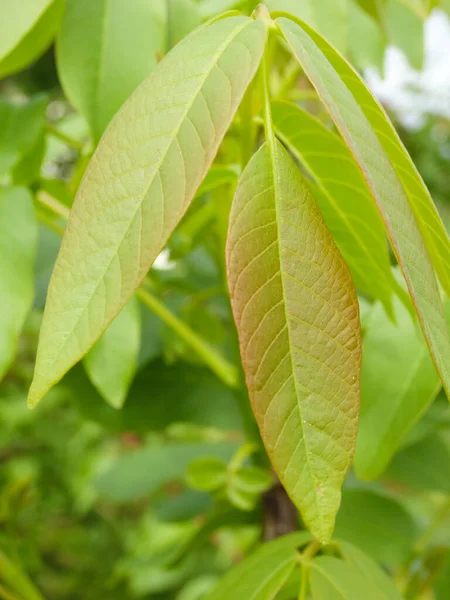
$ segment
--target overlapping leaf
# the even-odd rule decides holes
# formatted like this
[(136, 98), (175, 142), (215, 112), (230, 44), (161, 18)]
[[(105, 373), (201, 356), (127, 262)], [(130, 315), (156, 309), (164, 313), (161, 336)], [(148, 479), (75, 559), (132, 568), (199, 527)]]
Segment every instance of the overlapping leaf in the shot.
[(30, 392), (30, 404), (34, 405), (65, 372), (86, 353), (125, 304), (141, 281), (187, 208), (213, 160), (219, 145), (259, 64), (266, 40), (266, 26), (261, 22), (245, 17), (230, 17), (219, 21), (196, 32), (177, 45), (127, 102), (111, 124), (91, 161), (77, 195), (51, 281), (40, 339), (35, 376)]
[(277, 132), (306, 169), (315, 179), (321, 192), (316, 197), (328, 227), (350, 269), (357, 288), (370, 296), (380, 299), (390, 311), (392, 306), (392, 292), (399, 287), (391, 272), (387, 244), (383, 226), (364, 179), (350, 152), (340, 138), (324, 126), (321, 122), (299, 107), (282, 102), (275, 102), (272, 107), (274, 125)]
[[(406, 279), (426, 339), (445, 387), (450, 390), (450, 344), (445, 321), (443, 308), (433, 267), (422, 234), (428, 242), (428, 247), (438, 271), (447, 276), (450, 264), (442, 260), (441, 247), (446, 254), (449, 248), (447, 235), (430, 199), (384, 114), (356, 74), (323, 39), (305, 24), (295, 23), (285, 18), (279, 18), (276, 22), (334, 120), (344, 139), (361, 168), (380, 212), (384, 220), (388, 235)], [(361, 107), (368, 103), (365, 110), (372, 113), (371, 118), (378, 133), (388, 147), (389, 157)], [(413, 208), (417, 211), (417, 219), (424, 219), (422, 233), (419, 227)], [(409, 193), (413, 190), (408, 199), (402, 184), (406, 182)], [(434, 240), (430, 239), (434, 231)]]
[(267, 144), (253, 157), (241, 179), (232, 208), (227, 249), (228, 276), (233, 309), (240, 340), (241, 354), (254, 411), (268, 452), (284, 486), (301, 511), (306, 522), (318, 539), (328, 541), (333, 529), (334, 520), (340, 501), (340, 489), (352, 459), (357, 425), (359, 393), (360, 339), (356, 294), (347, 268), (327, 229), (316, 204), (293, 161), (278, 141), (274, 142), (272, 154)]

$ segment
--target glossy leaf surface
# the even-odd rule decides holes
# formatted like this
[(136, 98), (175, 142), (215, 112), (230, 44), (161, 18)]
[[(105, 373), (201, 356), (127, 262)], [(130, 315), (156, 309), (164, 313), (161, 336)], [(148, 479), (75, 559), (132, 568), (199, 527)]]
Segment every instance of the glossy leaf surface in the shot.
[(241, 354), (254, 411), (268, 452), (280, 478), (314, 535), (323, 541), (330, 538), (340, 500), (340, 488), (351, 463), (357, 426), (359, 398), (360, 335), (356, 294), (347, 268), (324, 223), (318, 207), (294, 163), (280, 143), (276, 140), (272, 154), (267, 143), (254, 155), (240, 181), (232, 207), (227, 248), (228, 277), (233, 311), (239, 335)]
[(30, 392), (30, 404), (34, 405), (63, 374), (86, 353), (124, 305), (143, 278), (187, 208), (213, 160), (219, 145), (258, 66), (266, 39), (265, 24), (246, 17), (231, 17), (217, 22), (196, 32), (177, 45), (127, 102), (111, 124), (89, 165), (75, 201), (52, 278), (41, 333), (35, 379)]
[[(331, 47), (305, 24), (301, 25), (280, 17), (277, 22), (293, 52), (298, 59), (333, 119), (352, 153), (360, 166), (384, 221), (389, 238), (403, 272), (428, 344), (445, 388), (450, 390), (450, 343), (445, 321), (443, 307), (432, 263), (429, 256), (411, 204), (416, 207), (417, 198), (413, 201), (407, 196), (400, 179), (375, 132), (359, 104), (364, 103), (347, 86), (347, 70), (339, 68), (343, 61)], [(399, 156), (402, 163), (407, 165), (410, 182), (417, 186), (416, 178), (410, 174), (412, 169), (396, 139), (396, 134), (391, 132), (389, 123), (383, 121), (384, 129), (388, 128), (388, 140), (395, 159)], [(425, 195), (426, 204), (420, 204), (420, 210), (430, 210), (426, 215), (426, 223), (431, 224), (428, 214), (437, 215), (435, 208), (430, 208), (431, 200)], [(347, 65), (356, 83), (356, 89), (365, 88), (352, 69)], [(329, 60), (330, 56), (335, 57), (338, 65), (337, 71)], [(383, 114), (379, 108), (373, 118), (383, 118)], [(448, 249), (448, 238), (444, 230), (445, 248)], [(443, 224), (436, 215), (439, 224)]]

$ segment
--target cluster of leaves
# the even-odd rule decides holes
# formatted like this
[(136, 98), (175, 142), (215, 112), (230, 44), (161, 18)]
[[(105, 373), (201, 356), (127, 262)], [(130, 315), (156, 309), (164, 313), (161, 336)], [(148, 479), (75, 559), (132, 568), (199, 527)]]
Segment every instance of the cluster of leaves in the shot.
[[(380, 65), (386, 43), (396, 43), (417, 68), (423, 59), (423, 20), (436, 5), (448, 11), (446, 1), (272, 0), (252, 14), (257, 2), (222, 0), (165, 0), (133, 3), (81, 0), (43, 0), (19, 4), (8, 0), (1, 5), (0, 81), (0, 380), (1, 465), (0, 524), (0, 597), (7, 599), (134, 597), (186, 600), (242, 598), (330, 599), (446, 597), (450, 583), (450, 423), (443, 385), (450, 386), (449, 343), (440, 289), (450, 292), (450, 243), (427, 190), (386, 115), (337, 48), (357, 66)], [(29, 399), (33, 406), (47, 393), (46, 401), (32, 413), (24, 406), (34, 367), (39, 329), (39, 352)], [(253, 552), (259, 541), (300, 528), (310, 529), (270, 542)], [(278, 476), (302, 516), (298, 516), (279, 483)], [(220, 580), (231, 565), (249, 553), (249, 557)]]

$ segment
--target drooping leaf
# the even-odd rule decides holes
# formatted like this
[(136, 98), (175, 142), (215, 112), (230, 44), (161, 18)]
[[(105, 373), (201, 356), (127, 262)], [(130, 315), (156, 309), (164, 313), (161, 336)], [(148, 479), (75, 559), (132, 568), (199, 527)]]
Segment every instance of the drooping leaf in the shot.
[(394, 458), (386, 474), (388, 479), (402, 483), (416, 490), (431, 490), (450, 494), (450, 445), (443, 435), (436, 433), (431, 436), (399, 452)]
[(40, 56), (50, 44), (60, 23), (64, 5), (64, 0), (2, 0), (0, 7), (0, 79), (6, 76), (21, 70)]
[(162, 446), (149, 446), (135, 451), (117, 460), (111, 468), (99, 476), (94, 483), (100, 494), (105, 497), (116, 502), (128, 502), (136, 500), (156, 491), (162, 486), (168, 483), (180, 481), (184, 479), (189, 464), (192, 460), (202, 457), (216, 457), (228, 461), (236, 449), (236, 444), (224, 442), (215, 444), (211, 443), (183, 444), (166, 444)]
[(0, 188), (0, 381), (10, 365), (15, 354), (18, 338), (23, 326), (26, 316), (32, 305), (34, 290), (33, 271), (37, 241), (37, 225), (34, 213), (32, 196), (26, 188)]
[(306, 544), (310, 539), (310, 535), (305, 532), (299, 532), (281, 538), (275, 541), (265, 544), (257, 551), (229, 572), (219, 583), (212, 593), (207, 596), (207, 600), (228, 600), (233, 597), (249, 600), (273, 600), (293, 571), (297, 563), (296, 551)]
[(383, 73), (384, 61), (384, 57), (387, 41), (382, 29), (378, 20), (360, 8), (356, 2), (350, 2), (349, 11), (349, 36), (350, 54), (352, 62), (358, 69), (362, 70), (371, 67), (377, 68), (380, 73)]
[(391, 321), (379, 303), (373, 308), (367, 323), (364, 340), (364, 352), (361, 379), (361, 408), (360, 421), (355, 458), (355, 469), (358, 476), (364, 479), (375, 479), (383, 473), (405, 437), (437, 395), (441, 387), (441, 383), (418, 324), (412, 320), (407, 311), (396, 298), (394, 302), (396, 323)]
[(340, 501), (340, 489), (352, 459), (357, 424), (359, 397), (360, 335), (356, 294), (347, 268), (327, 229), (316, 204), (293, 161), (278, 141), (274, 141), (273, 151), (266, 144), (254, 155), (240, 181), (232, 207), (227, 248), (228, 278), (233, 311), (239, 335), (242, 359), (255, 415), (266, 447), (279, 477), (313, 533), (320, 540), (329, 540)]
[(425, 51), (424, 42), (424, 27), (423, 18), (409, 8), (406, 3), (399, 0), (387, 0), (385, 12), (386, 19), (385, 20), (387, 33), (390, 43), (400, 49), (405, 55), (411, 66), (417, 70), (423, 69)]
[(164, 51), (165, 41), (165, 7), (161, 0), (149, 2), (142, 0), (134, 3), (132, 9), (121, 0), (66, 0), (66, 7), (57, 42), (57, 62), (60, 79), (64, 90), (68, 98), (89, 123), (94, 139), (98, 141), (113, 116), (138, 85), (144, 80), (155, 66), (159, 55)]
[(339, 546), (344, 559), (354, 570), (358, 570), (365, 578), (369, 587), (378, 591), (380, 600), (402, 600), (400, 593), (396, 588), (393, 582), (388, 576), (385, 571), (381, 569), (375, 561), (357, 547), (347, 542), (340, 542)]
[[(445, 266), (440, 255), (441, 246), (447, 255), (450, 249), (449, 240), (433, 204), (384, 114), (355, 72), (331, 47), (327, 42), (305, 24), (295, 23), (285, 18), (278, 18), (277, 23), (295, 55), (298, 59), (333, 119), (352, 153), (360, 166), (384, 221), (389, 238), (403, 272), (426, 339), (445, 388), (450, 390), (450, 342), (446, 326), (443, 307), (432, 264), (422, 234), (429, 243), (428, 247), (438, 272), (443, 271), (446, 277), (450, 264), (450, 260)], [(366, 102), (370, 103), (364, 109), (370, 112), (373, 125), (389, 149), (387, 154), (362, 108)], [(409, 183), (408, 190), (414, 189), (414, 197), (407, 196), (402, 184)], [(398, 174), (393, 165), (402, 169), (402, 175)], [(435, 241), (430, 241), (430, 235), (433, 230)], [(439, 251), (436, 244), (439, 239)]]
[(343, 491), (342, 502), (336, 521), (336, 536), (353, 544), (362, 550), (373, 559), (387, 565), (398, 564), (407, 558), (416, 533), (414, 521), (408, 512), (396, 501), (382, 494), (367, 490), (355, 489), (349, 489)]
[(321, 122), (299, 107), (283, 102), (275, 102), (272, 107), (274, 125), (277, 133), (306, 169), (315, 179), (322, 193), (315, 195), (326, 223), (351, 271), (356, 287), (367, 295), (380, 299), (388, 309), (392, 310), (392, 292), (399, 287), (391, 272), (387, 243), (382, 223), (364, 179), (350, 152), (340, 138), (324, 126)]
[(259, 64), (266, 40), (266, 28), (262, 21), (244, 17), (230, 17), (216, 22), (192, 34), (175, 47), (145, 82), (140, 86), (111, 123), (88, 168), (74, 204), (50, 285), (39, 345), (35, 378), (30, 391), (30, 404), (35, 405), (55, 382), (87, 352), (124, 305), (143, 278), (187, 208), (213, 160), (219, 145)]
[(37, 95), (29, 101), (23, 104), (14, 104), (0, 99), (0, 176), (5, 174), (16, 166), (32, 149), (37, 142), (43, 130), (47, 100), (46, 96), (42, 95)]
[(104, 399), (115, 408), (122, 408), (127, 394), (137, 369), (140, 346), (140, 310), (137, 298), (132, 298), (85, 357), (84, 364), (89, 377)]
[[(367, 585), (367, 578), (357, 569), (345, 561), (331, 556), (320, 556), (312, 561), (310, 579), (312, 596), (313, 600), (356, 600), (362, 598), (369, 600), (391, 600), (390, 598), (380, 594), (380, 589)], [(394, 600), (396, 596), (392, 596), (392, 600)]]

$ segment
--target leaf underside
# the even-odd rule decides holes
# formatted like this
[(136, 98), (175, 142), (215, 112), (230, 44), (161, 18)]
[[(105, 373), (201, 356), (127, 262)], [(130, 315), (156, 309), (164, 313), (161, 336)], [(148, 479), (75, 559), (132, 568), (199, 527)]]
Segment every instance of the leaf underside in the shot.
[[(277, 18), (277, 23), (292, 51), (299, 61), (360, 167), (364, 175), (385, 225), (387, 233), (404, 275), (428, 345), (445, 388), (450, 391), (450, 345), (442, 303), (433, 267), (422, 235), (428, 240), (425, 230), (420, 230), (413, 208), (428, 217), (425, 221), (429, 227), (436, 225), (436, 236), (440, 235), (440, 217), (434, 218), (435, 210), (420, 186), (420, 180), (404, 156), (396, 134), (391, 132), (387, 121), (380, 124), (383, 114), (373, 99), (375, 119), (380, 127), (378, 135), (387, 135), (389, 147), (392, 151), (392, 158), (388, 155), (359, 104), (365, 103), (355, 95), (364, 86), (350, 67), (343, 68), (344, 61), (323, 39), (306, 25), (283, 18)], [(408, 197), (404, 188), (404, 180), (399, 178), (391, 160), (400, 168), (408, 169), (403, 175), (421, 196)], [(438, 269), (440, 254), (435, 246), (428, 244), (428, 248)], [(353, 89), (346, 88), (350, 71)], [(444, 248), (449, 241), (444, 230), (445, 240)], [(330, 63), (330, 56), (335, 60), (335, 67)]]
[(90, 163), (78, 192), (51, 280), (40, 338), (35, 375), (28, 401), (33, 406), (90, 348), (125, 304), (140, 283), (185, 211), (214, 159), (219, 145), (260, 62), (266, 39), (266, 26), (261, 22), (245, 17), (230, 17), (198, 30), (174, 48), (124, 105), (111, 123)]
[(359, 401), (359, 376), (361, 351), (358, 304), (350, 274), (299, 171), (281, 144), (276, 141), (272, 157), (267, 143), (254, 155), (240, 181), (232, 207), (227, 245), (228, 278), (234, 316), (239, 334), (241, 354), (254, 412), (265, 444), (279, 477), (313, 533), (320, 541), (330, 539), (340, 501), (340, 489), (352, 460), (357, 428)]

